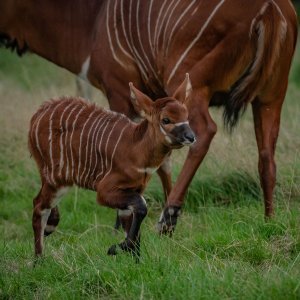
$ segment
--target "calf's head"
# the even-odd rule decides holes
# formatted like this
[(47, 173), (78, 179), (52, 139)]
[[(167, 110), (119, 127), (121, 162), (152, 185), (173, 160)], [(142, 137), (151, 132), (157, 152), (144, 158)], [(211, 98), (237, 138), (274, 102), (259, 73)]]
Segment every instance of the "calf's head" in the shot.
[(172, 97), (169, 97), (158, 99), (154, 102), (146, 95), (134, 87), (132, 83), (129, 84), (130, 88), (130, 94), (131, 100), (135, 109), (140, 115), (142, 117), (147, 119), (155, 129), (156, 135), (163, 140), (163, 143), (172, 148), (179, 148), (185, 145), (192, 145), (196, 140), (195, 135), (189, 125), (188, 116), (188, 111), (186, 105), (191, 96), (192, 87), (188, 74), (186, 74), (186, 78), (176, 91)]

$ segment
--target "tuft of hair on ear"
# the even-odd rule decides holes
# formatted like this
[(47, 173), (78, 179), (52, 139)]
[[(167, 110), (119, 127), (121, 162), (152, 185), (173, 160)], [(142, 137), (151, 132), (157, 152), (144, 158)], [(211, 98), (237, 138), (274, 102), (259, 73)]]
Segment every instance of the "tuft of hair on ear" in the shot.
[(192, 86), (190, 78), (189, 73), (186, 73), (184, 81), (180, 84), (173, 95), (173, 97), (181, 102), (186, 104), (189, 99), (190, 99), (192, 92)]
[(129, 83), (130, 91), (130, 98), (136, 112), (143, 118), (145, 118), (150, 121), (151, 119), (150, 117), (153, 106), (153, 101), (146, 95), (134, 86), (132, 82)]

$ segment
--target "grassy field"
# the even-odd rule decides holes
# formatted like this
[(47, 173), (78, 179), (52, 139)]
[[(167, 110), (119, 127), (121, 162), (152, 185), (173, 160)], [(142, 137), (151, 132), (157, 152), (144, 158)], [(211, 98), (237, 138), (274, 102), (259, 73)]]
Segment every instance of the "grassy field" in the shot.
[[(114, 232), (112, 227), (115, 215), (114, 211), (96, 205), (95, 193), (73, 188), (60, 204), (61, 220), (57, 231), (46, 239), (44, 259), (33, 268), (33, 238), (31, 224), (32, 200), (40, 188), (37, 169), (27, 150), (27, 134), (29, 119), (40, 103), (51, 97), (75, 94), (75, 83), (72, 75), (32, 55), (20, 59), (1, 49), (0, 56), (0, 281), (0, 299), (210, 299), (300, 299), (300, 180), (300, 51), (296, 53), (287, 97), (283, 110), (281, 130), (276, 154), (278, 178), (275, 196), (276, 204), (276, 217), (270, 222), (264, 223), (262, 197), (257, 172), (257, 152), (250, 109), (231, 137), (222, 128), (221, 111), (212, 110), (212, 114), (219, 127), (218, 133), (205, 160), (194, 179), (187, 196), (184, 214), (180, 218), (174, 238), (158, 236), (155, 229), (162, 205), (163, 198), (159, 180), (155, 175), (145, 194), (149, 206), (149, 213), (142, 227), (142, 259), (138, 265), (129, 255), (123, 254), (117, 257), (107, 257), (106, 252), (110, 245), (122, 240), (123, 234)], [(185, 151), (174, 152), (174, 181), (185, 157)], [(101, 95), (94, 91), (94, 100), (102, 105), (108, 105)]]

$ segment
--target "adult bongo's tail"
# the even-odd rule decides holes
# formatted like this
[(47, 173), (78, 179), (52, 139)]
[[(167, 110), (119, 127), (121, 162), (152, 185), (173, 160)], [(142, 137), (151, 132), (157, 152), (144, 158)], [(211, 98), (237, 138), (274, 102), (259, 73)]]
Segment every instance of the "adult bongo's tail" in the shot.
[(250, 39), (256, 42), (256, 54), (251, 64), (242, 76), (232, 87), (227, 102), (226, 100), (223, 116), (225, 127), (231, 132), (246, 109), (248, 103), (252, 102), (259, 92), (264, 86), (271, 75), (274, 67), (279, 56), (281, 48), (287, 32), (287, 23), (281, 11), (275, 2), (268, 0), (263, 6), (257, 16), (253, 19), (250, 30)]

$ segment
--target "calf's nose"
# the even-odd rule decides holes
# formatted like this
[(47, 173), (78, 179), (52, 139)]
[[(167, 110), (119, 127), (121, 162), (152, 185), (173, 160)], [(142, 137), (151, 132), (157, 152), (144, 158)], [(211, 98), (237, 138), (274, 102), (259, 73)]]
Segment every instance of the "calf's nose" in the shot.
[(185, 140), (186, 140), (191, 143), (194, 143), (196, 139), (194, 133), (191, 131), (187, 132), (185, 132), (184, 135)]

